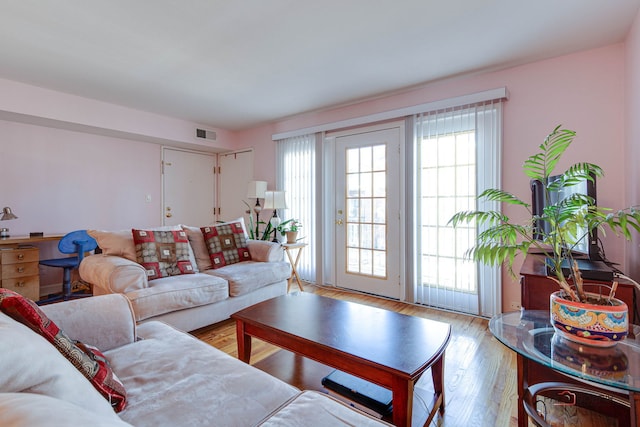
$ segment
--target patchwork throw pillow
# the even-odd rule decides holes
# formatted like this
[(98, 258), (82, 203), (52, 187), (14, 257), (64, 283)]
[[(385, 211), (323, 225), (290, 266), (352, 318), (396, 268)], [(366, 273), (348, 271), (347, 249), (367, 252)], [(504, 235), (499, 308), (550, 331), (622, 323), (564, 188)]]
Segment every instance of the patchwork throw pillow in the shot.
[(46, 339), (82, 373), (92, 384), (110, 403), (117, 413), (126, 407), (126, 392), (124, 386), (111, 369), (107, 360), (101, 352), (94, 347), (86, 345), (71, 339), (32, 301), (13, 291), (0, 287), (0, 310), (13, 319), (25, 325)]
[(201, 230), (204, 237), (211, 261), (213, 270), (224, 266), (252, 259), (248, 249), (246, 236), (241, 222), (235, 222), (233, 223), (226, 223), (214, 226), (202, 227)]
[(184, 274), (191, 274), (195, 272), (194, 267), (191, 262), (189, 256), (189, 243), (186, 232), (182, 230), (161, 231), (132, 229), (133, 239), (135, 244), (136, 256), (136, 261), (146, 269), (148, 280)]

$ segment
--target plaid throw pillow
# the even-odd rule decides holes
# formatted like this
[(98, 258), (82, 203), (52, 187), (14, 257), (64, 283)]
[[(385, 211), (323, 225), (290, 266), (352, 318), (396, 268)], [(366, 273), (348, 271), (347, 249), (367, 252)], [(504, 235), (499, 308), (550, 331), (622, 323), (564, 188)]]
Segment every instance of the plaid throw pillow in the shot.
[(247, 240), (241, 223), (239, 222), (221, 224), (216, 226), (201, 227), (201, 229), (212, 264), (212, 268), (215, 269), (243, 261), (252, 260), (247, 245)]
[(122, 411), (126, 405), (126, 392), (123, 384), (113, 372), (105, 356), (96, 348), (71, 339), (52, 321), (45, 314), (34, 302), (11, 290), (0, 288), (0, 310), (13, 319), (25, 325), (46, 339), (86, 377), (92, 384), (110, 403), (116, 412)]
[(184, 274), (191, 274), (195, 272), (192, 264), (189, 259), (189, 243), (186, 232), (182, 230), (162, 231), (156, 231), (132, 229), (133, 238), (135, 246), (136, 256), (136, 261), (146, 269), (148, 280)]

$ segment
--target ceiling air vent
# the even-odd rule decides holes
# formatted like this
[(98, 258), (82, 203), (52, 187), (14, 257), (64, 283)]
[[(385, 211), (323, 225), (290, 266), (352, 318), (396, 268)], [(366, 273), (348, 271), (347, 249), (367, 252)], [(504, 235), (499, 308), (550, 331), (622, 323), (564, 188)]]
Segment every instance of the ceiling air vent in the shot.
[(215, 131), (206, 130), (202, 129), (196, 129), (196, 135), (198, 138), (202, 138), (206, 139), (215, 140), (217, 136)]

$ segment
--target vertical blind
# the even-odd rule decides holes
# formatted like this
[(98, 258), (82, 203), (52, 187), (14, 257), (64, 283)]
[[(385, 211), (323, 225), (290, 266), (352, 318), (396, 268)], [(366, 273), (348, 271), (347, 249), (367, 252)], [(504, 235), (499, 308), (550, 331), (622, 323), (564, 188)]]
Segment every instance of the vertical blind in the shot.
[(486, 188), (500, 186), (501, 144), (501, 102), (497, 100), (419, 114), (414, 117), (415, 127), (415, 198), (416, 271), (413, 290), (416, 302), (436, 307), (486, 316), (499, 312), (501, 288), (499, 269), (478, 264), (463, 258), (465, 251), (473, 245), (478, 231), (475, 224), (453, 228), (447, 221), (460, 210), (499, 209), (498, 204), (479, 206), (476, 196)]
[(286, 199), (287, 207), (282, 216), (283, 221), (292, 218), (298, 219), (302, 224), (298, 237), (309, 244), (302, 252), (297, 270), (301, 279), (315, 283), (316, 268), (315, 263), (315, 246), (312, 242), (316, 235), (315, 226), (316, 219), (315, 198), (316, 172), (315, 167), (316, 163), (315, 156), (315, 133), (289, 138), (276, 141), (276, 182), (277, 188), (286, 192)]

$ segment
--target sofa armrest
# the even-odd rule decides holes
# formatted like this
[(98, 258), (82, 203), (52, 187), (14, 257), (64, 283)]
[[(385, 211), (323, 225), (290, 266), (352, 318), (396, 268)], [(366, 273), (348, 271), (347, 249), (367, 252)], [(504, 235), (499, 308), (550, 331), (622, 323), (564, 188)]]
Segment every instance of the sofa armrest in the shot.
[(124, 293), (148, 287), (148, 282), (145, 269), (140, 264), (122, 257), (102, 254), (98, 254), (85, 257), (81, 263), (79, 269), (80, 276), (82, 280), (93, 285), (93, 291), (94, 295), (100, 295), (112, 293)]
[(136, 324), (130, 302), (124, 295), (116, 294), (110, 294), (67, 301), (55, 304), (47, 305), (41, 307), (47, 316), (54, 322), (71, 338), (98, 347), (102, 352), (136, 341)]
[(253, 240), (249, 239), (247, 242), (247, 246), (252, 259), (252, 260), (262, 262), (278, 262), (284, 260), (284, 252), (280, 243), (260, 240)]

